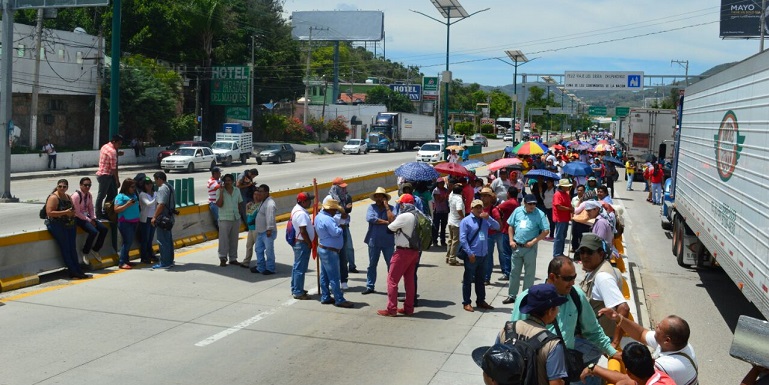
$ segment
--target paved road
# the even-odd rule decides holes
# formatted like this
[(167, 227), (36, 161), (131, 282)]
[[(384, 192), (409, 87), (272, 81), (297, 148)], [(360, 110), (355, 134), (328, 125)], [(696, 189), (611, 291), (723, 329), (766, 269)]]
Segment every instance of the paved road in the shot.
[[(264, 163), (258, 167), (253, 161), (245, 166), (239, 164), (222, 168), (225, 173), (242, 172), (247, 168), (256, 167), (260, 172), (257, 182), (268, 184), (275, 191), (311, 185), (314, 177), (320, 182), (327, 182), (338, 176), (348, 178), (380, 171), (391, 170), (405, 162), (413, 161), (416, 154), (415, 150), (397, 153), (383, 153), (371, 152), (365, 155), (318, 155), (307, 153), (298, 153), (296, 163), (287, 162), (280, 164)], [(27, 179), (14, 179), (11, 184), (11, 190), (14, 196), (18, 197), (21, 203), (0, 203), (0, 214), (5, 218), (13, 218), (13, 226), (0, 228), (0, 235), (43, 229), (44, 226), (38, 216), (40, 205), (61, 177), (68, 179), (71, 190), (76, 187), (81, 176), (89, 176), (94, 178), (94, 195), (97, 190), (94, 176), (96, 169), (86, 169), (79, 175), (60, 176), (53, 172), (35, 173)], [(195, 197), (198, 202), (205, 202), (207, 198), (206, 181), (211, 177), (208, 171), (198, 171), (190, 174), (173, 171), (169, 175), (169, 179), (193, 177), (195, 181)], [(143, 169), (134, 169), (120, 173), (121, 179), (134, 176), (140, 172), (150, 175), (159, 170), (153, 167)], [(501, 140), (491, 140), (485, 151), (502, 149), (506, 144)]]
[[(763, 319), (756, 307), (749, 303), (725, 273), (719, 269), (686, 269), (678, 266), (672, 254), (670, 234), (660, 228), (659, 206), (653, 206), (646, 202), (646, 193), (638, 191), (621, 191), (621, 201), (631, 218), (630, 231), (626, 233), (626, 241), (629, 245), (630, 260), (640, 267), (647, 304), (653, 322), (657, 322), (669, 314), (676, 314), (687, 320), (692, 331), (690, 342), (694, 346), (700, 366), (700, 384), (738, 384), (749, 369), (750, 365), (729, 356), (729, 348), (739, 315), (744, 314)], [(643, 183), (635, 183), (636, 188), (643, 188)]]

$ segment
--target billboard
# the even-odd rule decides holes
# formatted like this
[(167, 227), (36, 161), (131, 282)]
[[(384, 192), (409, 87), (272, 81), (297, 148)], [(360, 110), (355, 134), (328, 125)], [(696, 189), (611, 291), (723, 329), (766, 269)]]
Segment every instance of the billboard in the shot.
[[(721, 5), (720, 28), (720, 32), (719, 36), (723, 38), (754, 38), (760, 36), (760, 21), (762, 5), (762, 0), (722, 0)], [(769, 29), (765, 29), (765, 33), (769, 35)]]
[(291, 17), (292, 31), (292, 37), (297, 40), (304, 40), (339, 41), (381, 41), (384, 36), (384, 13), (380, 11), (300, 11), (293, 12)]
[(631, 72), (617, 71), (566, 71), (564, 77), (564, 87), (570, 90), (586, 90), (637, 91), (642, 90), (644, 81), (644, 73), (640, 71)]
[(422, 85), (423, 91), (423, 100), (438, 100), (439, 92), (439, 82), (438, 77), (423, 77)]
[(211, 99), (210, 103), (213, 105), (234, 106), (246, 106), (250, 105), (250, 92), (249, 88), (250, 80), (249, 66), (223, 66), (221, 67), (212, 67), (211, 92)]
[(52, 8), (75, 7), (107, 6), (109, 5), (109, 0), (14, 0), (13, 5), (13, 9), (43, 8)]
[(390, 89), (395, 92), (403, 95), (407, 97), (412, 101), (420, 101), (422, 94), (422, 90), (420, 85), (408, 85), (394, 84), (389, 86)]

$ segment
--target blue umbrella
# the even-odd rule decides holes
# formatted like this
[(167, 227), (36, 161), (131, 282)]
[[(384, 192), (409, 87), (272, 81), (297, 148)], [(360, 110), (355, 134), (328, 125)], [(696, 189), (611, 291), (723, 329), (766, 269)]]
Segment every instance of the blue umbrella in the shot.
[(530, 171), (525, 175), (528, 179), (528, 177), (537, 176), (542, 176), (546, 178), (557, 180), (561, 179), (560, 178), (560, 177), (557, 173), (550, 171), (542, 169), (535, 169)]
[(479, 160), (475, 159), (470, 160), (459, 163), (467, 169), (470, 170), (474, 170), (478, 168), (486, 166), (487, 164)]
[(609, 162), (614, 163), (618, 165), (623, 165), (624, 163), (620, 160), (615, 157), (609, 156), (604, 156), (603, 159), (604, 162)]
[(563, 174), (566, 174), (574, 176), (589, 176), (593, 174), (593, 170), (587, 163), (579, 161), (573, 161), (575, 162), (570, 162), (565, 165), (562, 170)]
[(400, 166), (394, 171), (395, 175), (402, 177), (408, 181), (435, 181), (439, 176), (439, 174), (430, 164), (421, 162), (408, 162), (410, 163), (405, 163)]

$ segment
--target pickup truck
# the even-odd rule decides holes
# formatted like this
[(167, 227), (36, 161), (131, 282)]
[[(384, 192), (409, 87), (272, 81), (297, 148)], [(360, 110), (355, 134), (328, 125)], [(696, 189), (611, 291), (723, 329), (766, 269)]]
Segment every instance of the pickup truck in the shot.
[[(216, 157), (216, 162), (228, 166), (232, 165), (233, 160), (238, 159), (242, 164), (246, 164), (249, 157), (253, 156), (253, 144), (252, 133), (248, 132), (244, 133), (223, 133), (221, 132), (216, 134), (216, 140), (211, 147)], [(261, 165), (261, 160), (257, 157), (257, 163)]]

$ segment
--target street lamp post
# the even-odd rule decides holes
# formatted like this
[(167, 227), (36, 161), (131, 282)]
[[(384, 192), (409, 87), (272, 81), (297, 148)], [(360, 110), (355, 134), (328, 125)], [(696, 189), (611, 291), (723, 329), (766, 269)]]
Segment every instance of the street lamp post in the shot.
[[(450, 26), (469, 17), (481, 12), (489, 10), (489, 8), (477, 11), (471, 14), (467, 13), (458, 0), (430, 0), (435, 7), (446, 20), (445, 22), (428, 15), (419, 11), (411, 10), (413, 12), (424, 16), (447, 26), (446, 51), (446, 60), (445, 71), (442, 77), (442, 81), (445, 85), (443, 130), (444, 138), (444, 147), (446, 147), (448, 139), (449, 113), (449, 94), (451, 78), (451, 74), (449, 70), (450, 36)], [(459, 20), (451, 22), (452, 18)], [(447, 155), (444, 151), (444, 160)]]
[(513, 137), (515, 137), (515, 127), (517, 115), (517, 70), (519, 63), (523, 64), (529, 61), (522, 51), (518, 50), (506, 50), (505, 52), (510, 59), (513, 60), (514, 72), (514, 84), (512, 108), (512, 119)]

